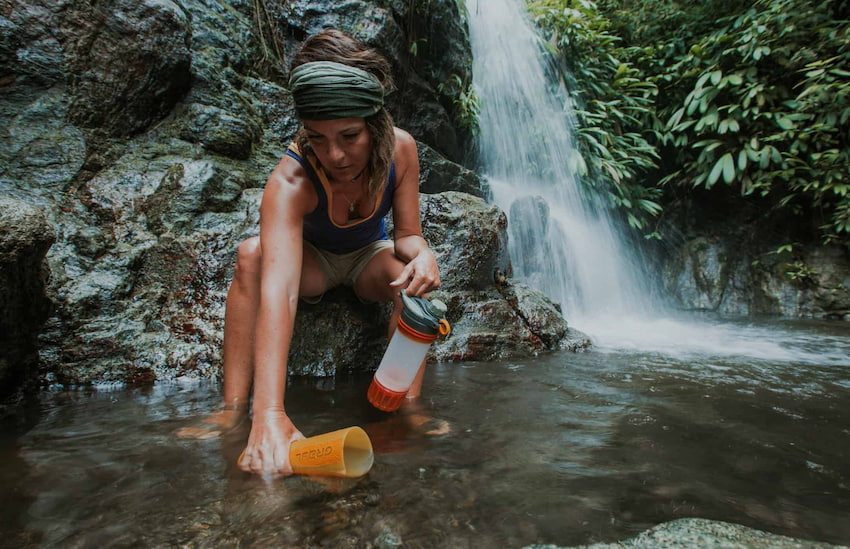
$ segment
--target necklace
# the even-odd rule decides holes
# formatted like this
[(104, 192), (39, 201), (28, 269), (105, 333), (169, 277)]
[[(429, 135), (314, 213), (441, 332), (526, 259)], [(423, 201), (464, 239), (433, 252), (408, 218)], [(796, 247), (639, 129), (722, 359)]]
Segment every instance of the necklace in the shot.
[(340, 197), (341, 195), (346, 201), (349, 205), (348, 210), (349, 214), (353, 213), (356, 207), (358, 201), (357, 200), (351, 201), (348, 197), (348, 196), (343, 193), (340, 193)]
[[(345, 193), (340, 192), (339, 194), (344, 198), (349, 205), (348, 209), (349, 215), (354, 213), (356, 207), (358, 203), (359, 199), (351, 200), (348, 197)], [(367, 167), (364, 167), (355, 177), (351, 179), (352, 184), (357, 181), (364, 173)]]

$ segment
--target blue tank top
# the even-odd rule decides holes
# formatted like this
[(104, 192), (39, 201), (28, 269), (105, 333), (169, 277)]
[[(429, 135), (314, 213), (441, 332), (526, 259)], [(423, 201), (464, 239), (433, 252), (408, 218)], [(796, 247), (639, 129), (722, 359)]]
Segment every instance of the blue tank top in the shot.
[(388, 239), (385, 217), (391, 208), (395, 184), (395, 165), (391, 164), (387, 185), (369, 217), (341, 225), (333, 221), (329, 207), (330, 184), (326, 176), (313, 158), (304, 158), (291, 148), (285, 153), (299, 162), (312, 182), (318, 198), (318, 204), (316, 209), (304, 216), (303, 235), (305, 240), (319, 249), (338, 254), (353, 252), (375, 241)]

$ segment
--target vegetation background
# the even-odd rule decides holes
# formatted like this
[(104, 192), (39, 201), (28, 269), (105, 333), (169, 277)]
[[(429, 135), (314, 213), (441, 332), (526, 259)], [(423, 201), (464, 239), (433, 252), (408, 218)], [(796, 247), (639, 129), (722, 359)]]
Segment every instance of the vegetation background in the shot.
[(850, 8), (844, 1), (770, 0), (708, 0), (696, 3), (665, 0), (528, 0), (529, 10), (558, 61), (563, 81), (571, 92), (579, 121), (577, 139), (587, 183), (605, 190), (612, 205), (621, 207), (629, 224), (651, 238), (660, 236), (667, 224), (704, 231), (730, 220), (772, 246), (776, 252), (791, 251), (797, 245), (850, 244)]

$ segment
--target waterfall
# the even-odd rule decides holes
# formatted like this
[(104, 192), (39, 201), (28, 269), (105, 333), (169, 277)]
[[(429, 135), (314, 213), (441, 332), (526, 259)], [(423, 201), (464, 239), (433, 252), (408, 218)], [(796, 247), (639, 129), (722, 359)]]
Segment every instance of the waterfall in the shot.
[(583, 329), (582, 323), (608, 325), (598, 319), (640, 314), (650, 307), (642, 275), (643, 270), (619, 237), (605, 206), (582, 189), (578, 171), (582, 161), (573, 143), (576, 124), (568, 91), (557, 84), (556, 74), (529, 19), (522, 0), (467, 0), (467, 6), (473, 54), (473, 87), (480, 101), (479, 134), (481, 171), (491, 185), (492, 201), (508, 214), (509, 252), (516, 278), (542, 291), (561, 305), (565, 318), (578, 328)]

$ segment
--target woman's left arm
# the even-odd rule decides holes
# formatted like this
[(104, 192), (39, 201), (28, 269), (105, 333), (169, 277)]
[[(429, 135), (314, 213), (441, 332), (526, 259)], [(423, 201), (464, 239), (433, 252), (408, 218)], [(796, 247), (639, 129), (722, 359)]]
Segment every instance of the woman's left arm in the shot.
[(405, 288), (408, 295), (419, 296), (440, 286), (440, 275), (435, 256), (422, 235), (419, 211), (419, 167), (416, 143), (411, 134), (396, 128), (396, 145), (394, 158), (396, 166), (396, 186), (393, 197), (393, 211), (395, 255), (406, 264), (401, 275), (390, 284), (397, 289)]

